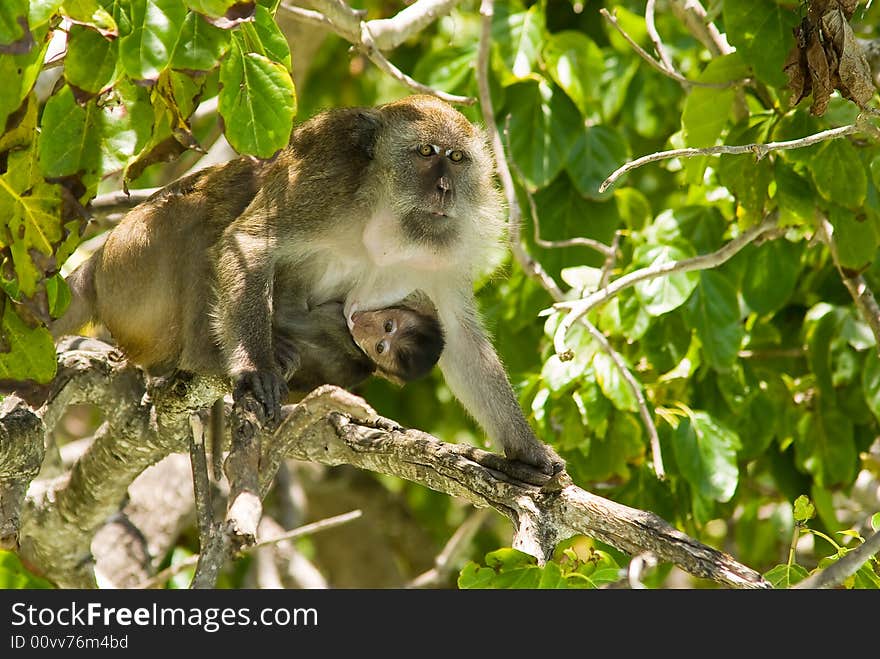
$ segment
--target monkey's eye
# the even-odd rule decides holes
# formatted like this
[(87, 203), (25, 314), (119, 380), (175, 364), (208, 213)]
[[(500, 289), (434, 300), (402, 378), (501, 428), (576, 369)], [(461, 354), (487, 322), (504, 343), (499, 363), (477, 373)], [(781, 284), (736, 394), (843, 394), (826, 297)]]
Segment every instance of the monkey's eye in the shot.
[(464, 159), (464, 155), (462, 151), (458, 150), (451, 150), (448, 155), (449, 159), (455, 162), (460, 162)]
[(386, 349), (386, 341), (381, 341), (383, 342), (379, 342), (376, 346), (376, 351), (378, 354), (382, 354)]
[(394, 324), (392, 320), (387, 320), (384, 325), (384, 331), (387, 333), (391, 333), (394, 329)]
[(423, 144), (418, 147), (418, 152), (421, 156), (428, 157), (435, 153), (434, 147), (429, 144)]

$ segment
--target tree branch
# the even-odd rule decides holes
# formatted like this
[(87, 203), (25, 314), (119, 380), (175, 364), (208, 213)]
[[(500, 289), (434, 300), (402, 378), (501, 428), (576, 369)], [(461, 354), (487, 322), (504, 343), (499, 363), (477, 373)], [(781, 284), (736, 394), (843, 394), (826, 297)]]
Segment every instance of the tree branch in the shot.
[(318, 11), (305, 9), (283, 1), (280, 7), (296, 19), (329, 29), (352, 44), (381, 70), (403, 84), (421, 93), (430, 94), (452, 103), (469, 105), (475, 102), (474, 98), (450, 94), (430, 87), (413, 79), (395, 66), (384, 56), (383, 51), (392, 49), (422, 30), (439, 17), (448, 13), (461, 0), (419, 0), (389, 19), (362, 20), (364, 12), (355, 10), (340, 0), (311, 0)]
[(619, 24), (616, 18), (603, 8), (598, 11), (623, 37), (637, 54), (653, 68), (682, 85), (686, 89), (692, 87), (702, 87), (723, 89), (740, 86), (748, 82), (744, 80), (717, 83), (693, 80), (684, 77), (673, 68), (670, 62), (668, 66), (653, 57), (638, 44)]
[(841, 558), (824, 569), (814, 574), (792, 587), (796, 589), (816, 589), (833, 588), (840, 585), (850, 576), (856, 573), (871, 557), (880, 553), (880, 531), (878, 531), (853, 550), (849, 551)]
[(640, 282), (676, 273), (707, 269), (719, 266), (724, 263), (761, 235), (776, 227), (777, 215), (773, 213), (758, 225), (749, 229), (714, 252), (683, 260), (644, 267), (621, 277), (582, 299), (571, 301), (562, 301), (555, 304), (554, 308), (570, 310), (558, 327), (554, 336), (554, 345), (556, 352), (562, 360), (571, 359), (572, 355), (565, 342), (571, 327), (596, 306), (612, 298), (623, 290)]
[(820, 218), (819, 223), (818, 234), (821, 240), (828, 246), (833, 262), (839, 273), (841, 279), (852, 297), (857, 308), (870, 327), (875, 339), (875, 349), (880, 351), (880, 309), (873, 293), (862, 274), (850, 274), (841, 266), (837, 244), (834, 238), (834, 228), (826, 218)]
[(803, 148), (826, 140), (835, 139), (858, 132), (863, 129), (858, 119), (854, 124), (822, 131), (799, 139), (761, 144), (757, 143), (744, 145), (720, 145), (703, 148), (685, 148), (669, 150), (646, 155), (625, 164), (613, 172), (599, 187), (599, 192), (604, 192), (620, 178), (625, 173), (649, 163), (672, 158), (685, 158), (701, 156), (725, 154), (736, 155), (748, 153), (753, 153), (760, 159), (767, 155), (770, 151)]
[[(284, 407), (286, 420), (274, 435), (261, 434), (261, 444), (279, 444), (288, 457), (330, 465), (346, 464), (399, 477), (465, 500), (479, 507), (491, 506), (512, 520), (516, 530), (513, 545), (545, 560), (559, 541), (581, 532), (635, 555), (649, 550), (661, 560), (673, 562), (693, 574), (736, 587), (767, 587), (761, 576), (725, 555), (686, 536), (653, 514), (623, 506), (581, 490), (565, 474), (542, 488), (503, 474), (506, 458), (468, 445), (446, 444), (418, 430), (407, 430), (379, 417), (354, 418), (338, 412), (322, 413), (340, 401), (343, 409), (359, 412), (370, 409), (361, 399), (332, 386), (323, 386), (295, 406)], [(99, 433), (90, 449), (77, 461), (73, 475), (29, 493), (22, 515), (22, 549), (30, 563), (63, 586), (95, 586), (87, 544), (95, 529), (117, 509), (129, 482), (147, 464), (168, 452), (186, 452), (190, 441), (189, 421), (192, 411), (208, 406), (216, 392), (216, 380), (196, 378), (190, 381), (170, 381), (155, 389), (153, 397), (131, 397), (137, 404), (116, 405), (120, 410), (105, 409), (112, 432)], [(61, 391), (84, 388), (75, 384), (97, 372), (103, 380), (103, 395), (94, 382), (90, 385), (94, 400), (102, 407), (115, 400), (114, 392), (129, 388), (134, 376), (133, 367), (108, 363), (109, 349), (97, 350), (100, 342), (89, 340), (86, 344), (96, 350), (87, 356), (81, 345), (60, 353), (61, 366), (77, 363), (82, 367)], [(318, 411), (307, 411), (313, 402)], [(51, 407), (40, 408), (44, 415)]]

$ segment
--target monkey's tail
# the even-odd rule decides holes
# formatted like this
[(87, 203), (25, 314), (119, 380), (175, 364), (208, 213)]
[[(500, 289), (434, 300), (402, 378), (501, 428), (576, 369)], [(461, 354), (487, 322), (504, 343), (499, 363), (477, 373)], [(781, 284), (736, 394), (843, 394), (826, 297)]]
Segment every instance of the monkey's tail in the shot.
[(71, 295), (71, 300), (69, 306), (64, 315), (50, 323), (49, 329), (56, 340), (60, 337), (75, 332), (94, 319), (97, 298), (95, 284), (95, 265), (100, 249), (72, 272), (66, 279)]

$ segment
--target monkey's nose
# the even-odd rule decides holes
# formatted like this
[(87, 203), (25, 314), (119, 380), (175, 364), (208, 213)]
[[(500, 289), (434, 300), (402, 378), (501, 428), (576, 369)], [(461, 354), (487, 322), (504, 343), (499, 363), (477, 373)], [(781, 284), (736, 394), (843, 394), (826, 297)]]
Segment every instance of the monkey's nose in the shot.
[(441, 193), (446, 193), (452, 190), (452, 182), (449, 177), (444, 175), (439, 178), (437, 182), (437, 188)]

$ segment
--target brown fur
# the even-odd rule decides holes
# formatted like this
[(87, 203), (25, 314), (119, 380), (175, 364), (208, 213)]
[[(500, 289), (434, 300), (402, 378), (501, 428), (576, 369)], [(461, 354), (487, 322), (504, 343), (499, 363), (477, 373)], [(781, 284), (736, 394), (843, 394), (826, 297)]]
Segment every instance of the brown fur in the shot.
[[(235, 399), (255, 398), (270, 419), (276, 416), (286, 388), (273, 348), (273, 334), (279, 322), (328, 302), (344, 302), (346, 317), (354, 311), (387, 307), (420, 290), (433, 302), (447, 338), (440, 366), (453, 392), (510, 456), (554, 473), (563, 466), (560, 458), (535, 438), (523, 416), (501, 364), (477, 317), (472, 277), (501, 242), (504, 223), (500, 197), (492, 181), (492, 161), (482, 133), (447, 104), (429, 96), (413, 96), (381, 107), (336, 109), (319, 115), (294, 130), (289, 146), (272, 161), (261, 165), (243, 158), (207, 170), (182, 181), (130, 212), (95, 255), (69, 278), (76, 303), (69, 313), (73, 319), (92, 318), (105, 324), (123, 349), (136, 361), (155, 369), (178, 368), (199, 373), (224, 373), (236, 380)], [(435, 156), (420, 156), (419, 147), (426, 144), (436, 147)], [(467, 155), (458, 163), (448, 157), (453, 149)]]

